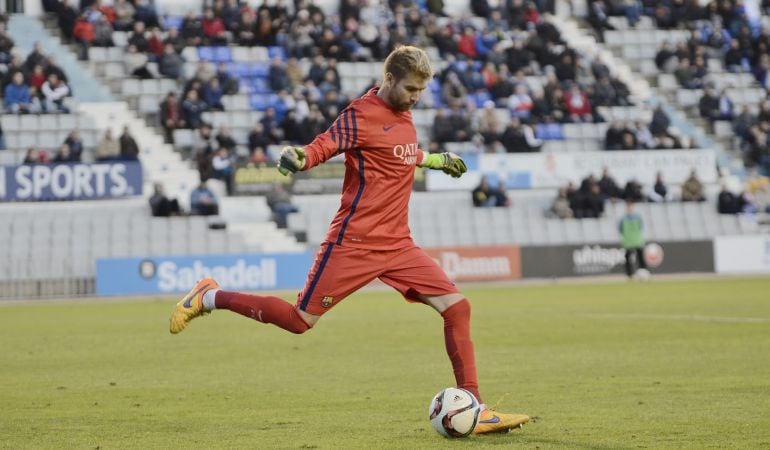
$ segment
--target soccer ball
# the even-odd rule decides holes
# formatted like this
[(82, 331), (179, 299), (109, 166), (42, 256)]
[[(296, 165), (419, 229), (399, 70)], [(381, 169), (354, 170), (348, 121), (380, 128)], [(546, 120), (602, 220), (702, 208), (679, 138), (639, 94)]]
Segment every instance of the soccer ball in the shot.
[(650, 272), (646, 269), (640, 268), (635, 272), (634, 276), (637, 280), (644, 281), (648, 281), (650, 278)]
[(481, 409), (478, 401), (473, 394), (462, 388), (446, 388), (433, 397), (429, 409), (429, 418), (434, 429), (443, 436), (451, 438), (459, 438), (467, 436), (473, 431), (478, 422)]

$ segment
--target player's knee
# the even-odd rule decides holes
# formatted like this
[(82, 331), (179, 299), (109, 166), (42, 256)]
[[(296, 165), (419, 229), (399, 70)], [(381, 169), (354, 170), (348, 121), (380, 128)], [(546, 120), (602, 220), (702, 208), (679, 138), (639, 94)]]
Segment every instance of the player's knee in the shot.
[(463, 298), (460, 300), (455, 302), (448, 307), (442, 314), (443, 317), (447, 319), (451, 318), (454, 319), (463, 319), (470, 320), (471, 307), (470, 303), (467, 299)]

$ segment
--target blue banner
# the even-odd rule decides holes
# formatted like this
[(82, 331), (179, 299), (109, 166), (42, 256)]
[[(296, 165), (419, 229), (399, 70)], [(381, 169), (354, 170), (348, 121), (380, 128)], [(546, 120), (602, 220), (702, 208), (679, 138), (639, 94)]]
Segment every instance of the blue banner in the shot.
[(299, 289), (303, 287), (314, 255), (311, 251), (302, 253), (272, 254), (239, 254), (137, 258), (116, 258), (98, 259), (96, 263), (96, 295), (134, 295), (183, 293), (189, 291), (199, 279), (210, 276), (217, 280), (223, 289), (245, 291)]
[(70, 163), (9, 166), (0, 166), (0, 201), (31, 201), (76, 200), (112, 198), (141, 195), (143, 182), (141, 164), (135, 161), (125, 161), (123, 162), (97, 163), (92, 164), (82, 163)]

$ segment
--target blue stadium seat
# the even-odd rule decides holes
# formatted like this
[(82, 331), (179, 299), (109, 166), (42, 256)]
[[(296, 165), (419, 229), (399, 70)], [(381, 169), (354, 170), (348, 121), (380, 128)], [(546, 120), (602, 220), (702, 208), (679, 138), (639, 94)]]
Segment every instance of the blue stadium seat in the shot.
[(214, 47), (214, 57), (216, 62), (228, 62), (232, 61), (232, 53), (230, 47), (224, 46)]
[(488, 91), (484, 90), (479, 90), (474, 93), (469, 95), (470, 99), (475, 103), (478, 108), (483, 108), (485, 102), (492, 100), (492, 96)]
[(250, 85), (253, 93), (268, 94), (272, 92), (266, 79), (261, 77), (250, 78)]
[(283, 47), (277, 46), (272, 46), (268, 47), (268, 57), (271, 59), (277, 56), (281, 58), (281, 60), (286, 60), (287, 56), (285, 51)]
[(175, 28), (178, 30), (180, 29), (184, 18), (181, 16), (165, 16), (163, 19), (163, 29), (168, 30), (171, 28)]
[(203, 46), (198, 48), (198, 52), (199, 60), (208, 61), (214, 61), (215, 58), (214, 49), (213, 47), (207, 47)]
[(259, 77), (267, 77), (269, 74), (269, 65), (266, 63), (255, 63), (251, 65), (249, 73), (250, 76)]
[(268, 107), (272, 107), (276, 109), (276, 113), (285, 113), (285, 106), (278, 96), (278, 95), (273, 93), (269, 94), (265, 94), (253, 93), (250, 98), (250, 104), (252, 109), (260, 111), (265, 111)]
[(564, 133), (561, 124), (555, 123), (543, 123), (541, 124), (537, 124), (535, 128), (536, 137), (543, 140), (564, 140)]

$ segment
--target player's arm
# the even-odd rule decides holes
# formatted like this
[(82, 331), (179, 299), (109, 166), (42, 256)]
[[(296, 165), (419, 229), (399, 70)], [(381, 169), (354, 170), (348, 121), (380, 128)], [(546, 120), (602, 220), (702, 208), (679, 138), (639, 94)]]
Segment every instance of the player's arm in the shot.
[(285, 175), (299, 171), (307, 170), (326, 161), (339, 153), (362, 146), (366, 136), (363, 114), (358, 107), (350, 107), (345, 109), (325, 132), (317, 136), (311, 143), (304, 147), (292, 146), (287, 146), (282, 149), (278, 167), (280, 172)]
[(467, 166), (460, 156), (452, 152), (434, 153), (428, 153), (424, 151), (422, 161), (418, 165), (419, 167), (428, 168), (436, 170), (441, 170), (446, 173), (455, 178), (458, 178), (467, 171)]

